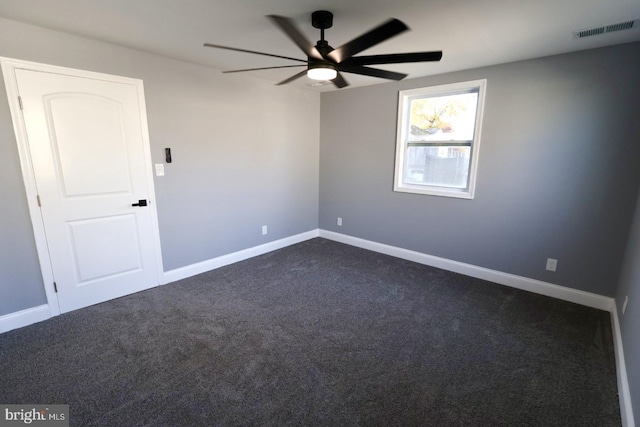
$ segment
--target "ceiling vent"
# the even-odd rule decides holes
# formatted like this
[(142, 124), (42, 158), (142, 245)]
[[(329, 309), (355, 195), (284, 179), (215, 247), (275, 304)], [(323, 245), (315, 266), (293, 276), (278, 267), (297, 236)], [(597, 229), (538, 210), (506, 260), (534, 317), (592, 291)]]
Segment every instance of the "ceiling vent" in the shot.
[(610, 25), (574, 31), (575, 38), (581, 38), (593, 36), (607, 33), (638, 28), (639, 24), (639, 20), (638, 19)]

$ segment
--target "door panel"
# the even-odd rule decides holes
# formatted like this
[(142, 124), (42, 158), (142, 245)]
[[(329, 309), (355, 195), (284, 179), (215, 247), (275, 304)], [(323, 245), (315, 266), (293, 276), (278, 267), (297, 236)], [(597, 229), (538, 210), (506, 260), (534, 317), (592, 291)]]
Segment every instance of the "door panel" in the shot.
[[(129, 171), (124, 130), (124, 112), (121, 105), (108, 99), (77, 94), (58, 94), (44, 98), (47, 117), (47, 127), (53, 131), (51, 135), (58, 176), (62, 191), (67, 196), (90, 195), (124, 192), (131, 193), (131, 179)], [(67, 117), (74, 117), (74, 123), (68, 123)]]
[(155, 235), (154, 206), (135, 207), (131, 205), (142, 199), (152, 199), (151, 165), (142, 129), (143, 124), (137, 87), (133, 84), (44, 72), (16, 69), (16, 78), (23, 105), (23, 115), (35, 179), (42, 205), (41, 210), (51, 265), (58, 291), (57, 295), (61, 313), (149, 288), (158, 284)]
[[(135, 215), (130, 214), (113, 217), (99, 218), (67, 222), (79, 286), (97, 279), (109, 279), (113, 276), (125, 273), (129, 273), (142, 269), (139, 234)], [(106, 258), (102, 257), (105, 252), (113, 255)]]

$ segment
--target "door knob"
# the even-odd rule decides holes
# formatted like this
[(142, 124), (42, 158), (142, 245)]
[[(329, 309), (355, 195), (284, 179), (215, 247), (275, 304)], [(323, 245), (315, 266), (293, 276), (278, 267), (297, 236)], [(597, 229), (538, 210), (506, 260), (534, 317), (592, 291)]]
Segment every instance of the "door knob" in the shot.
[(131, 205), (133, 206), (141, 206), (139, 207), (147, 206), (147, 201), (148, 200), (142, 199), (137, 202), (139, 203), (135, 203)]

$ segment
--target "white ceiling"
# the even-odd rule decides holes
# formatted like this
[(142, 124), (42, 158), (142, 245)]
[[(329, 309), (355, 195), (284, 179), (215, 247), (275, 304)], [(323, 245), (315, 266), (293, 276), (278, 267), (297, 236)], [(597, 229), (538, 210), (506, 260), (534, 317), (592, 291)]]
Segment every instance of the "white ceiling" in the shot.
[[(445, 52), (440, 63), (399, 64), (376, 67), (407, 73), (412, 78), (629, 42), (640, 40), (640, 21), (630, 30), (579, 39), (574, 37), (573, 31), (593, 27), (614, 24), (640, 18), (640, 0), (300, 0), (1, 0), (0, 17), (62, 31), (212, 67), (213, 71), (296, 64), (286, 60), (203, 47), (205, 42), (305, 59), (305, 55), (265, 16), (272, 14), (286, 16), (295, 20), (299, 29), (314, 43), (321, 37), (319, 31), (311, 26), (310, 15), (314, 10), (328, 10), (334, 13), (334, 26), (326, 31), (325, 38), (336, 48), (392, 17), (400, 19), (412, 29), (365, 51), (360, 55), (439, 50)], [(292, 68), (250, 72), (255, 77), (278, 82), (303, 69)], [(352, 87), (382, 83), (388, 80), (343, 74)], [(319, 91), (336, 90), (333, 85), (311, 88), (312, 81), (304, 77), (291, 84)]]

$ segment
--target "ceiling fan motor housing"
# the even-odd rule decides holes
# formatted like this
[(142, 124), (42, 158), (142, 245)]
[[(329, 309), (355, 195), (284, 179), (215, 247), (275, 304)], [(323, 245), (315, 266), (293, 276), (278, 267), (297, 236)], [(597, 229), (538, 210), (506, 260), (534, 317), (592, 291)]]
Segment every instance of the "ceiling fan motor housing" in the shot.
[(318, 51), (323, 57), (324, 58), (327, 54), (333, 50), (335, 50), (330, 46), (326, 40), (319, 40), (315, 46)]
[(309, 58), (308, 65), (308, 69), (321, 68), (327, 68), (337, 70), (337, 66), (329, 61), (316, 59), (312, 58)]

